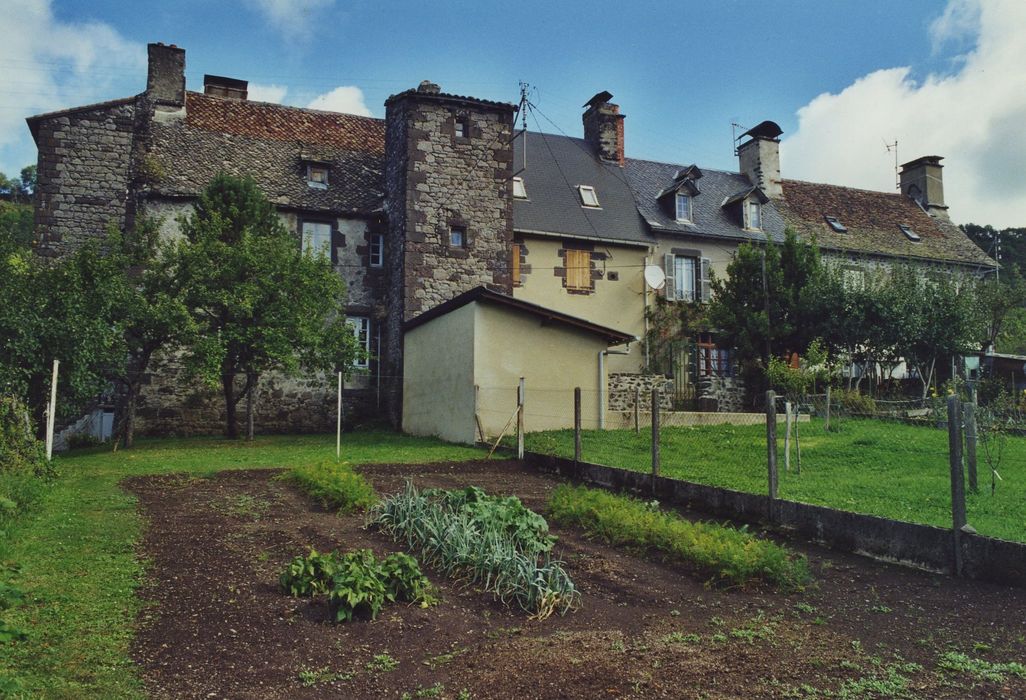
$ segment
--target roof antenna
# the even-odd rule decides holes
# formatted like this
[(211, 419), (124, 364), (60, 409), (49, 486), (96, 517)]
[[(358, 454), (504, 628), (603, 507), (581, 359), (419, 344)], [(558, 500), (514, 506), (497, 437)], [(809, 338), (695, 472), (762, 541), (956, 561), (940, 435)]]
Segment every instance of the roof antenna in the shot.
[(733, 154), (736, 158), (738, 155), (738, 149), (737, 145), (740, 138), (737, 136), (737, 132), (741, 129), (742, 135), (748, 130), (742, 125), (735, 122), (731, 122), (732, 132), (732, 142)]
[(523, 158), (521, 171), (526, 170), (527, 164), (526, 135), (527, 133), (527, 108), (529, 103), (528, 98), (528, 93), (530, 88), (529, 84), (524, 81), (519, 81), (520, 95), (520, 100), (518, 108), (522, 121), (522, 133)]
[(888, 153), (893, 151), (895, 162), (894, 168), (895, 174), (896, 189), (900, 190), (901, 188), (900, 182), (898, 150), (898, 142), (896, 138), (893, 143), (883, 142)]

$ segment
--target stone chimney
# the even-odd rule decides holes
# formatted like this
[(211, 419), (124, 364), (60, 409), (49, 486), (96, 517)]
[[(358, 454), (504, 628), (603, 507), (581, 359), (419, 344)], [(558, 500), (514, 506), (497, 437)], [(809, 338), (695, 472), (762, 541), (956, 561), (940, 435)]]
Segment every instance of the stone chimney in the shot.
[(185, 104), (185, 50), (172, 45), (165, 45), (161, 43), (150, 43), (148, 47), (148, 72), (146, 94), (157, 107), (183, 108)]
[(204, 94), (210, 96), (243, 101), (247, 100), (248, 96), (248, 81), (206, 74), (204, 77)]
[(742, 137), (750, 137), (748, 141), (740, 145), (737, 150), (740, 172), (748, 177), (752, 184), (759, 187), (769, 199), (781, 198), (782, 194), (779, 153), (779, 136), (783, 133), (778, 125), (771, 121), (765, 121), (745, 132)]
[(611, 93), (604, 91), (595, 95), (583, 106), (588, 108), (582, 116), (585, 140), (601, 159), (624, 166), (624, 115), (619, 113), (619, 106), (608, 101), (612, 98)]
[(943, 158), (939, 156), (924, 156), (902, 165), (900, 173), (900, 188), (902, 193), (920, 204), (927, 213), (934, 217), (945, 219), (949, 219), (948, 212), (944, 200), (942, 166), (940, 162)]

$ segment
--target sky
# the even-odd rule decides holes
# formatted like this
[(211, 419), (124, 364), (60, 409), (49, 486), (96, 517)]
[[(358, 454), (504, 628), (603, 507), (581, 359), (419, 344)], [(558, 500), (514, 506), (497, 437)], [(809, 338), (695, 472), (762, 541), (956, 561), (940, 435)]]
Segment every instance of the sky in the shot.
[(146, 87), (146, 43), (160, 41), (186, 48), (187, 88), (201, 91), (204, 73), (250, 80), (250, 99), (384, 117), (384, 99), (429, 78), (447, 92), (512, 102), (519, 102), (521, 81), (529, 85), (530, 130), (581, 136), (581, 106), (594, 94), (607, 89), (624, 114), (627, 156), (736, 172), (732, 123), (748, 128), (768, 118), (782, 126), (782, 177), (887, 191), (895, 188), (895, 141), (899, 163), (925, 155), (943, 155), (946, 202), (954, 222), (1026, 227), (1026, 0), (709, 0), (674, 3), (634, 1), (406, 2), (384, 0), (179, 0), (172, 2), (108, 0), (5, 0), (0, 30), (0, 171), (13, 175), (37, 159), (25, 118), (33, 114), (136, 94)]

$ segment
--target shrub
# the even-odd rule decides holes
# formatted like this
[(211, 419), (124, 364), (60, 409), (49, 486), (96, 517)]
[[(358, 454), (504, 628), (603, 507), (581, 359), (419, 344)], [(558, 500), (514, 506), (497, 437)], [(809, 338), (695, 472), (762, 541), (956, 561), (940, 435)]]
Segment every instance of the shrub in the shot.
[(322, 554), (311, 548), (310, 554), (306, 556), (298, 556), (289, 564), (279, 579), (282, 588), (293, 597), (308, 597), (319, 593), (326, 594), (330, 587), (331, 581), (340, 566), (337, 553)]
[(0, 400), (0, 532), (5, 531), (9, 523), (27, 510), (31, 504), (42, 494), (50, 480), (56, 476), (56, 470), (46, 461), (44, 445), (33, 437), (33, 429), (24, 404), (12, 397), (2, 396)]
[(373, 488), (362, 475), (354, 471), (348, 463), (339, 464), (324, 461), (317, 464), (297, 466), (284, 474), (281, 478), (296, 485), (320, 503), (323, 507), (335, 509), (340, 513), (347, 513), (364, 510), (377, 502), (377, 496)]
[(877, 408), (875, 400), (871, 397), (860, 393), (856, 390), (839, 390), (834, 394), (840, 406), (849, 414), (871, 416), (877, 414)]
[(550, 497), (550, 514), (555, 521), (576, 526), (613, 544), (639, 546), (665, 552), (680, 560), (690, 562), (724, 580), (741, 585), (755, 579), (762, 579), (786, 590), (798, 590), (810, 579), (806, 558), (792, 556), (786, 549), (769, 541), (761, 540), (748, 532), (713, 523), (691, 522), (636, 499), (585, 487), (560, 485)]

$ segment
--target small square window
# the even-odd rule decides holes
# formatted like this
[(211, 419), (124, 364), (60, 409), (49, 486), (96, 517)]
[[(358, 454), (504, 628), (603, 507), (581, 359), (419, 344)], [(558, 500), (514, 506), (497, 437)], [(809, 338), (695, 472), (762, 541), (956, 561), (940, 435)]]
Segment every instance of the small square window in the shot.
[(329, 172), (329, 168), (324, 165), (309, 163), (307, 166), (307, 184), (311, 187), (319, 189), (326, 189), (328, 184)]
[(379, 268), (383, 266), (384, 238), (383, 234), (375, 234), (370, 237), (369, 256), (369, 263), (370, 267)]
[(691, 196), (685, 193), (676, 193), (676, 220), (691, 222)]
[(466, 245), (466, 227), (457, 227), (455, 226), (450, 228), (449, 235), (449, 246), (456, 248), (464, 248)]
[(899, 228), (909, 241), (916, 242), (921, 242), (921, 236), (911, 229), (908, 225), (904, 224), (899, 224)]
[(754, 201), (750, 201), (747, 206), (748, 220), (748, 228), (752, 230), (762, 230), (761, 213), (761, 203)]
[(527, 199), (526, 189), (524, 183), (523, 178), (519, 177), (513, 177), (513, 197), (519, 199)]
[(840, 233), (844, 233), (849, 230), (836, 218), (831, 216), (824, 216), (825, 220), (833, 231)]
[(469, 138), (470, 134), (470, 127), (468, 117), (456, 117), (454, 123), (454, 134), (456, 138)]
[(579, 185), (578, 187), (581, 200), (583, 206), (596, 208), (600, 206), (594, 187), (585, 185)]

